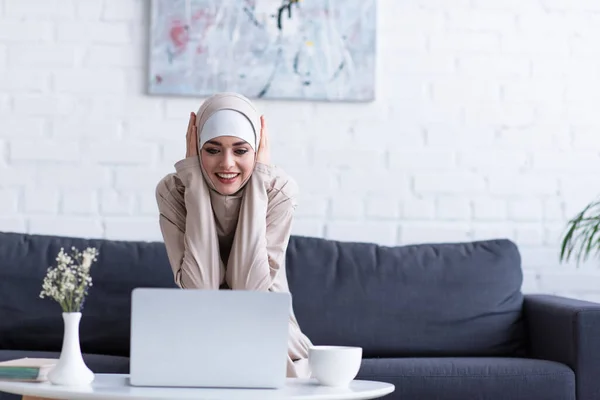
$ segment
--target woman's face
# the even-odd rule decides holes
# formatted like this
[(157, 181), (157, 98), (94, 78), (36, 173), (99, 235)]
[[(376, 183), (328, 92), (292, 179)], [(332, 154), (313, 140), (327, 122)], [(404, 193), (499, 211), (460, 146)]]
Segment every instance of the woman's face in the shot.
[(243, 182), (252, 174), (254, 166), (255, 153), (251, 146), (246, 142), (237, 137), (231, 136), (222, 136), (206, 142), (201, 149), (201, 159), (202, 165), (212, 183), (217, 191), (224, 195), (230, 195), (235, 193), (240, 189)]

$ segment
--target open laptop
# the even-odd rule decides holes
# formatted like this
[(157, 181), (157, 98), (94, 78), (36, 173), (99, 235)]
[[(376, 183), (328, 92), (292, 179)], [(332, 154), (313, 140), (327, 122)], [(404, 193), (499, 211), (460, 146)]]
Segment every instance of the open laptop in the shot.
[(281, 388), (285, 385), (291, 296), (287, 293), (220, 290), (205, 290), (154, 288), (137, 288), (132, 291), (130, 373), (130, 384), (134, 386), (191, 387), (258, 388)]

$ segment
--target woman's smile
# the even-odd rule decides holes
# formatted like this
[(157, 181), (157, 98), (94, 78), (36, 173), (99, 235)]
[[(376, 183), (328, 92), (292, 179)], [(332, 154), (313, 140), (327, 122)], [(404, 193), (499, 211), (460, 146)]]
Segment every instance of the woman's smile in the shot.
[(240, 175), (240, 173), (217, 173), (215, 174), (220, 182), (224, 184), (230, 184), (235, 183), (235, 182)]

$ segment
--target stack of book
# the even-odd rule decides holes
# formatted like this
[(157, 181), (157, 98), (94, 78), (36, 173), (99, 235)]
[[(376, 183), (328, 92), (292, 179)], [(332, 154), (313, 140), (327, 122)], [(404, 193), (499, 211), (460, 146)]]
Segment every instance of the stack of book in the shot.
[(35, 358), (23, 358), (0, 362), (0, 380), (24, 381), (33, 382), (39, 382), (46, 381), (48, 372), (55, 366), (58, 361), (57, 359)]

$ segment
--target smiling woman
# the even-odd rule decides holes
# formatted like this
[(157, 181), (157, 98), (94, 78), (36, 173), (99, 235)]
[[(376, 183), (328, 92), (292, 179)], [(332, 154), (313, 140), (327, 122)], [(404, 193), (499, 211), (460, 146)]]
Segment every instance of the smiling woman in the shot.
[(239, 142), (237, 137), (226, 136), (218, 140), (212, 140), (207, 142), (202, 149), (206, 154), (202, 159), (202, 166), (207, 172), (213, 184), (221, 194), (233, 194), (239, 190), (242, 184), (251, 175), (254, 162), (254, 151), (249, 147), (247, 142)]
[[(296, 204), (297, 184), (280, 169), (270, 164), (268, 137), (265, 120), (247, 98), (234, 93), (222, 93), (211, 96), (203, 103), (197, 114), (191, 113), (188, 126), (186, 158), (175, 164), (176, 172), (166, 176), (157, 184), (156, 197), (160, 214), (159, 222), (175, 281), (183, 289), (220, 289), (289, 292), (285, 264), (285, 256), (291, 232), (291, 225)], [(290, 321), (287, 373), (289, 377), (310, 377), (307, 358), (311, 342), (301, 331), (293, 311), (290, 309)]]
[(249, 119), (239, 112), (234, 110), (225, 109), (217, 111), (209, 117), (199, 133), (199, 146), (202, 152), (201, 157), (202, 168), (206, 171), (206, 174), (217, 191), (223, 194), (230, 195), (236, 193), (251, 176), (254, 166), (257, 144), (253, 126)]

